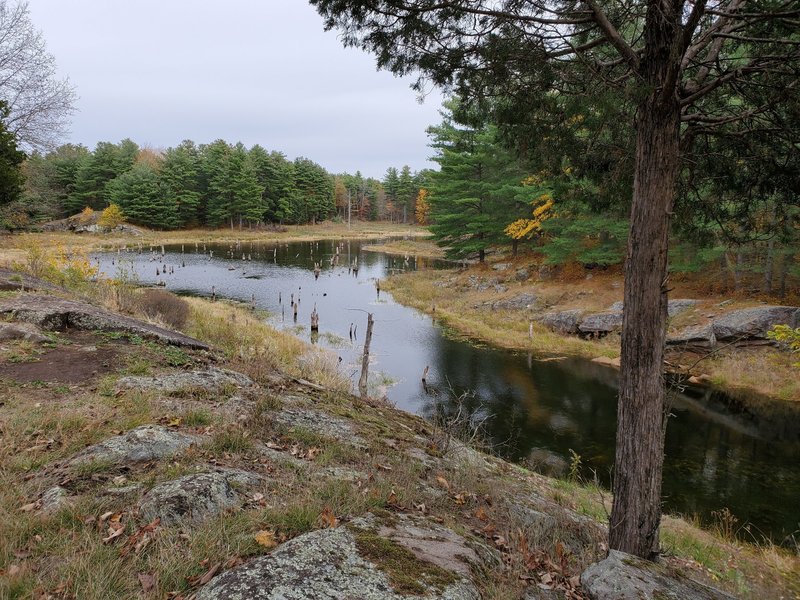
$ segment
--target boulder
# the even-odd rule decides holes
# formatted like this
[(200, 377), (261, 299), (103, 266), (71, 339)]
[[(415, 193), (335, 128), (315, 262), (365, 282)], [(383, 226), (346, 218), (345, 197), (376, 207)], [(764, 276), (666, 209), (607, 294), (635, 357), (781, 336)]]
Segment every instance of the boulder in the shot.
[(214, 393), (229, 387), (249, 387), (254, 385), (253, 381), (245, 375), (234, 371), (216, 368), (167, 374), (154, 377), (148, 376), (130, 376), (119, 379), (117, 383), (117, 389), (155, 390), (168, 394), (184, 390), (198, 389)]
[(366, 442), (360, 437), (356, 435), (351, 422), (333, 416), (325, 412), (309, 409), (290, 408), (282, 410), (274, 415), (274, 421), (290, 429), (297, 427), (312, 431), (320, 435), (329, 437), (359, 447), (366, 447)]
[(352, 598), (398, 600), (412, 598), (452, 600), (477, 600), (481, 597), (470, 579), (469, 563), (480, 559), (462, 537), (440, 526), (401, 516), (400, 524), (391, 527), (381, 526), (369, 514), (368, 518), (354, 519), (350, 525), (314, 531), (286, 542), (270, 553), (224, 573), (199, 590), (196, 600), (285, 600), (344, 600)]
[(172, 331), (129, 317), (117, 314), (84, 302), (64, 299), (53, 296), (20, 295), (15, 297), (0, 299), (0, 314), (11, 314), (15, 320), (32, 323), (46, 330), (62, 330), (69, 328), (84, 330), (122, 332), (160, 341), (174, 345), (200, 349), (209, 349), (208, 345), (191, 337)]
[(575, 334), (579, 333), (578, 325), (579, 325), (583, 311), (579, 309), (574, 309), (562, 311), (545, 313), (538, 318), (539, 322), (556, 332), (564, 334)]
[(491, 304), (492, 308), (496, 310), (522, 310), (535, 307), (537, 300), (537, 296), (532, 293), (523, 293), (516, 296), (496, 301)]
[(515, 280), (520, 282), (524, 282), (530, 278), (530, 273), (529, 269), (525, 268), (518, 268), (515, 273)]
[[(668, 302), (668, 316), (672, 317), (698, 304), (701, 301), (694, 299), (670, 299)], [(611, 305), (608, 310), (614, 312), (623, 310), (623, 301), (618, 301)]]
[(667, 341), (668, 345), (682, 345), (703, 350), (713, 348), (718, 342), (725, 343), (732, 343), (738, 345), (767, 343), (767, 331), (777, 324), (786, 324), (792, 327), (800, 326), (800, 308), (788, 306), (761, 306), (733, 311), (715, 318), (711, 322), (704, 325), (690, 326), (668, 336)]
[(681, 345), (691, 349), (706, 350), (712, 348), (716, 342), (714, 335), (712, 322), (704, 325), (689, 326), (673, 334), (669, 334), (666, 341), (667, 345)]
[(704, 585), (672, 571), (662, 564), (652, 562), (617, 551), (611, 550), (607, 559), (588, 567), (581, 575), (581, 585), (591, 600), (733, 600), (733, 597), (715, 588)]
[(262, 481), (262, 477), (254, 473), (232, 469), (221, 469), (216, 471), (191, 474), (155, 486), (144, 496), (139, 506), (141, 516), (149, 522), (159, 517), (163, 525), (172, 525), (184, 522), (198, 522), (230, 508), (241, 506), (246, 498), (236, 489), (256, 486)]
[(621, 328), (623, 319), (622, 309), (618, 311), (611, 311), (600, 313), (591, 314), (584, 317), (578, 326), (579, 332), (585, 335), (593, 335), (602, 336), (617, 330)]
[(172, 456), (187, 449), (194, 444), (198, 444), (202, 441), (202, 437), (186, 434), (157, 425), (144, 425), (86, 448), (77, 454), (69, 461), (69, 465), (74, 466), (85, 464), (95, 461), (116, 464), (154, 460)]
[(33, 325), (25, 323), (8, 323), (0, 322), (0, 342), (5, 341), (21, 340), (36, 343), (44, 343), (52, 341), (49, 338), (42, 334), (40, 330)]
[(775, 325), (784, 324), (794, 328), (800, 326), (800, 308), (789, 306), (762, 306), (733, 311), (716, 318), (713, 322), (713, 332), (716, 340), (724, 342), (740, 340), (767, 340), (767, 331)]

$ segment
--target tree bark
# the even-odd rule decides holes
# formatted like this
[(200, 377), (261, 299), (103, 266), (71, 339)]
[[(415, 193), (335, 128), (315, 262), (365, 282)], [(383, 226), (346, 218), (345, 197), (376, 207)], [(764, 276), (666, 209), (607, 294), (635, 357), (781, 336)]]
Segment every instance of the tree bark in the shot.
[[(663, 365), (667, 312), (667, 279), (669, 230), (679, 165), (679, 128), (680, 110), (674, 92), (664, 91), (664, 83), (669, 81), (670, 57), (662, 54), (650, 57), (647, 97), (638, 105), (634, 185), (627, 256), (625, 266), (624, 307), (614, 480), (614, 502), (610, 521), (609, 544), (611, 548), (649, 559), (658, 553), (663, 459), (665, 383), (663, 377)], [(648, 24), (651, 30), (646, 35), (654, 36), (653, 28), (658, 26), (655, 36), (670, 37), (669, 15), (661, 15), (662, 22)], [(648, 40), (657, 48), (659, 41)]]

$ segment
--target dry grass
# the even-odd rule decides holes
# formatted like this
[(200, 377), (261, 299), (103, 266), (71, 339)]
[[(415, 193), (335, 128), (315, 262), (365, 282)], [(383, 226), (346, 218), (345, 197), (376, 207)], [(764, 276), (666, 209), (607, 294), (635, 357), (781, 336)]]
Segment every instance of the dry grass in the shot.
[(338, 368), (335, 356), (321, 348), (310, 346), (290, 334), (278, 331), (266, 324), (262, 316), (233, 303), (223, 302), (213, 302), (198, 298), (187, 298), (190, 308), (190, 319), (186, 329), (186, 333), (209, 343), (222, 350), (227, 358), (238, 368), (258, 381), (267, 381), (270, 375), (279, 372), (314, 382), (328, 389), (346, 391), (350, 389), (350, 380)]
[[(599, 341), (591, 342), (572, 337), (558, 335), (537, 323), (533, 323), (533, 337), (529, 336), (529, 320), (525, 311), (493, 310), (483, 304), (499, 300), (500, 296), (492, 290), (480, 291), (472, 289), (463, 282), (469, 276), (451, 271), (420, 271), (391, 277), (385, 283), (384, 288), (391, 292), (396, 300), (431, 315), (435, 319), (453, 329), (453, 334), (505, 348), (529, 351), (541, 356), (564, 355), (583, 356), (589, 358), (604, 356), (611, 358), (619, 355), (617, 344), (612, 337)], [(518, 286), (503, 295), (512, 296), (528, 290)], [(451, 282), (447, 287), (440, 285), (443, 278)]]
[(713, 385), (727, 391), (736, 396), (746, 397), (749, 392), (755, 392), (763, 396), (800, 403), (800, 370), (794, 365), (797, 361), (796, 355), (773, 348), (744, 348), (718, 354), (698, 365), (697, 369), (709, 375)]
[(402, 240), (394, 240), (383, 243), (371, 244), (362, 248), (365, 250), (400, 256), (411, 256), (432, 259), (444, 259), (445, 255), (444, 250), (432, 241), (427, 239), (406, 239)]

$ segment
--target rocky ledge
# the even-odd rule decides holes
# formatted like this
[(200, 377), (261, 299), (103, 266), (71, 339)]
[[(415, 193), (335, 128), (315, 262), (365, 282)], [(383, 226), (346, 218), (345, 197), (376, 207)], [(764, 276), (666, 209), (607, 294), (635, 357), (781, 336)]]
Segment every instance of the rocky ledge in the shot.
[(46, 330), (61, 331), (68, 328), (80, 330), (121, 332), (174, 345), (197, 349), (209, 349), (208, 345), (191, 337), (106, 310), (82, 301), (68, 300), (54, 296), (34, 295), (22, 295), (0, 299), (0, 314), (10, 315), (16, 320), (31, 323)]

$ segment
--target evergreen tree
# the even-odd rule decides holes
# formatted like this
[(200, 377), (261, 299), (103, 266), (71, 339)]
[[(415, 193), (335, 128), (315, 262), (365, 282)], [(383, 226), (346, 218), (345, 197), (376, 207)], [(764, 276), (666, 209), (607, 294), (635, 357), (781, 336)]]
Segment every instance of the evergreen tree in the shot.
[(140, 148), (128, 138), (117, 144), (113, 144), (109, 142), (99, 142), (92, 154), (82, 157), (76, 169), (75, 182), (72, 190), (65, 202), (65, 207), (72, 212), (76, 212), (86, 206), (96, 209), (103, 209), (109, 200), (106, 194), (106, 186), (111, 180), (124, 173), (132, 167)]
[(408, 165), (404, 165), (401, 170), (398, 180), (397, 191), (397, 208), (401, 211), (403, 224), (407, 222), (409, 214), (414, 214), (414, 203), (418, 192), (418, 188), (415, 184), (414, 178)]
[(433, 141), (431, 145), (437, 152), (433, 159), (440, 165), (440, 171), (431, 174), (430, 207), (431, 232), (439, 245), (446, 248), (447, 255), (453, 258), (462, 258), (475, 254), (482, 263), (488, 246), (509, 242), (503, 231), (525, 205), (525, 190), (521, 184), (524, 176), (515, 158), (500, 146), (495, 128), (487, 125), (479, 128), (457, 127), (448, 115), (440, 126), (428, 128)]
[(238, 221), (240, 228), (245, 221), (250, 224), (262, 222), (265, 211), (265, 203), (263, 197), (264, 188), (258, 181), (256, 170), (246, 148), (240, 143), (236, 144), (231, 153), (228, 165), (230, 172), (229, 179), (231, 187), (231, 196), (232, 204), (231, 211), (234, 219)]
[(201, 200), (199, 174), (200, 167), (198, 151), (193, 142), (188, 139), (175, 148), (171, 148), (166, 151), (160, 172), (161, 188), (166, 200), (176, 205), (179, 221), (181, 227), (196, 226), (201, 223)]
[(130, 169), (107, 184), (107, 192), (110, 202), (118, 205), (129, 222), (159, 229), (174, 229), (180, 226), (180, 222), (177, 205), (161, 190), (159, 176), (157, 172), (147, 163), (142, 162), (135, 165)]
[(324, 220), (335, 211), (334, 200), (334, 191), (333, 178), (319, 165), (308, 159), (300, 157), (294, 161), (294, 182), (296, 190), (295, 199), (295, 222), (309, 222), (314, 223), (318, 220)]
[(233, 214), (231, 208), (233, 204), (232, 189), (230, 178), (231, 173), (228, 164), (230, 159), (231, 149), (227, 143), (220, 139), (201, 147), (202, 169), (207, 185), (206, 212), (206, 224), (212, 227), (217, 227), (228, 222), (232, 223)]

